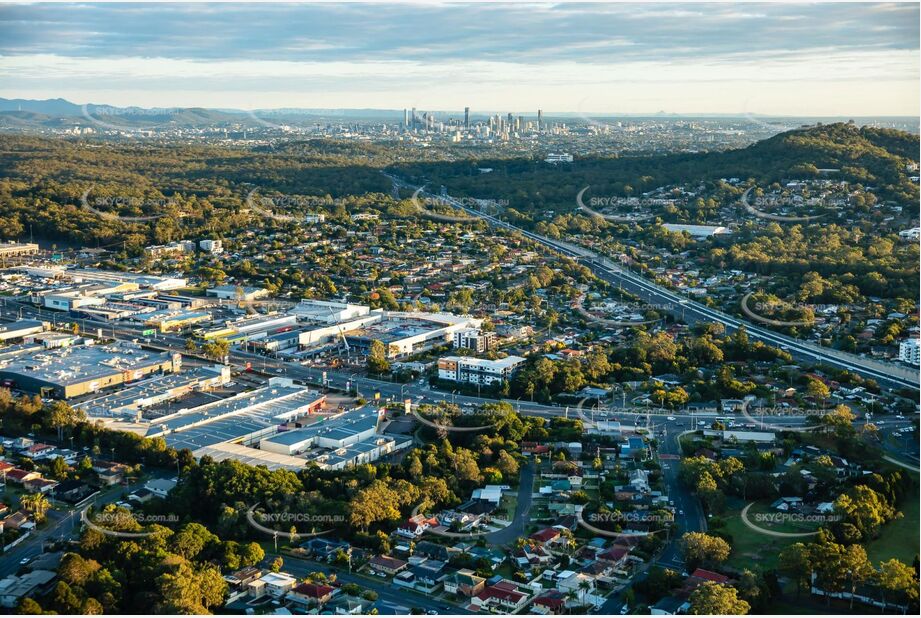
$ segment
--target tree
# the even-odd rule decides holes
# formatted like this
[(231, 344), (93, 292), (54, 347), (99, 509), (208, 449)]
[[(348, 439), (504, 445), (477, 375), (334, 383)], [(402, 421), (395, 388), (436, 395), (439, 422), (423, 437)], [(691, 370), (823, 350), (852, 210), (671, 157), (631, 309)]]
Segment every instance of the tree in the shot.
[(58, 581), (52, 594), (52, 603), (57, 612), (63, 614), (76, 614), (80, 612), (81, 604), (80, 599), (70, 586), (65, 581)]
[(496, 465), (506, 479), (517, 477), (519, 470), (519, 465), (517, 460), (505, 450), (500, 450)]
[(265, 553), (262, 547), (256, 542), (251, 542), (242, 546), (239, 553), (241, 566), (251, 566), (257, 564), (263, 560), (265, 556)]
[(62, 401), (55, 401), (50, 408), (48, 418), (50, 426), (57, 430), (59, 440), (63, 440), (63, 429), (72, 427), (85, 418), (85, 414), (82, 411), (73, 409), (69, 405)]
[(164, 613), (205, 614), (210, 608), (222, 604), (228, 587), (216, 567), (197, 563), (194, 569), (188, 561), (182, 560), (177, 568), (162, 575), (156, 580), (160, 599), (157, 611)]
[(902, 597), (909, 601), (918, 601), (918, 591), (915, 574), (912, 568), (897, 559), (892, 559), (881, 563), (876, 578), (883, 593), (883, 613), (889, 605), (887, 599), (894, 595)]
[(19, 603), (16, 613), (22, 615), (39, 615), (43, 613), (41, 606), (33, 599), (25, 596)]
[(781, 550), (779, 557), (779, 567), (782, 572), (796, 581), (797, 585), (797, 594), (801, 592), (802, 588), (808, 586), (812, 570), (811, 555), (808, 546), (802, 543), (795, 543)]
[(736, 590), (730, 586), (707, 581), (697, 587), (690, 596), (690, 613), (696, 615), (746, 615), (750, 609), (749, 603), (739, 598)]
[(229, 353), (230, 347), (230, 343), (224, 339), (220, 339), (206, 342), (202, 347), (202, 353), (207, 357), (217, 361), (223, 361)]
[(390, 365), (387, 354), (387, 349), (384, 343), (378, 340), (372, 340), (367, 360), (367, 364), (369, 372), (377, 374), (382, 374), (390, 370)]
[(850, 590), (851, 594), (850, 607), (853, 608), (854, 596), (856, 592), (857, 586), (869, 580), (875, 573), (871, 563), (868, 559), (866, 551), (862, 545), (854, 544), (847, 547), (843, 556), (843, 566), (847, 571), (850, 581)]
[(88, 560), (76, 553), (70, 552), (63, 556), (58, 569), (58, 574), (61, 579), (69, 584), (76, 586), (84, 586), (89, 579), (101, 568), (99, 563), (94, 560)]
[(807, 381), (806, 391), (807, 395), (816, 400), (820, 400), (824, 403), (830, 395), (830, 391), (827, 385), (826, 385), (821, 381), (814, 378), (808, 378)]
[(896, 513), (895, 509), (889, 505), (884, 497), (874, 490), (866, 485), (857, 485), (846, 493), (840, 495), (834, 504), (835, 512), (842, 517), (842, 525), (850, 524), (859, 532), (862, 540), (869, 540), (876, 537), (881, 525), (892, 519)]
[(79, 613), (82, 615), (101, 615), (105, 613), (104, 607), (96, 598), (89, 597), (82, 602)]
[(680, 541), (680, 549), (690, 568), (695, 568), (701, 565), (717, 565), (728, 559), (731, 550), (730, 546), (724, 539), (699, 532), (684, 533)]

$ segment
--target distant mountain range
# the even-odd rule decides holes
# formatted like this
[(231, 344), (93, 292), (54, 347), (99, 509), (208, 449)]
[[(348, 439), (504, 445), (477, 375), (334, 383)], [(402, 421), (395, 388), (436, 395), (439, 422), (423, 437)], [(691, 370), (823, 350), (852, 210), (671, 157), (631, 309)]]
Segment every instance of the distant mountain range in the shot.
[[(160, 108), (122, 107), (100, 104), (79, 105), (61, 98), (41, 100), (0, 98), (0, 128), (14, 128), (27, 129), (31, 127), (62, 128), (91, 125), (128, 129), (161, 128), (165, 126), (181, 128), (233, 126), (254, 127), (287, 124), (304, 126), (320, 122), (342, 121), (402, 122), (404, 109), (324, 109), (284, 108), (260, 110), (218, 109), (191, 107)], [(750, 118), (761, 122), (769, 120), (769, 116), (745, 114), (684, 114), (658, 112), (646, 114), (591, 114), (592, 118), (666, 118), (676, 120), (684, 118)], [(832, 122), (842, 119), (813, 117), (794, 118), (784, 117), (784, 125), (793, 122)], [(585, 114), (574, 112), (545, 112), (546, 118), (577, 119)], [(438, 119), (463, 118), (463, 111), (432, 110)], [(872, 123), (879, 120), (892, 121), (894, 117), (884, 118), (857, 118), (859, 124)], [(475, 112), (471, 116), (480, 119), (497, 113), (484, 110)], [(527, 118), (536, 117), (536, 111), (526, 114)]]

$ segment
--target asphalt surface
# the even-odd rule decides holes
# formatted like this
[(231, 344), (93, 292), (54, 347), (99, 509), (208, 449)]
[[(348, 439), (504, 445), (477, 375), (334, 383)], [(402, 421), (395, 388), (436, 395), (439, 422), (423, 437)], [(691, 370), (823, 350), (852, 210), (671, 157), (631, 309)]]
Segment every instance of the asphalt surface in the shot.
[(312, 572), (320, 571), (328, 573), (334, 570), (338, 581), (345, 583), (354, 583), (376, 592), (379, 596), (374, 605), (381, 615), (407, 615), (411, 608), (417, 607), (427, 611), (432, 610), (444, 614), (468, 614), (472, 613), (464, 608), (443, 600), (435, 599), (411, 590), (405, 589), (369, 576), (340, 569), (331, 569), (329, 564), (282, 555), (284, 562), (283, 570), (301, 579)]
[(536, 465), (532, 457), (525, 466), (521, 467), (516, 507), (511, 524), (504, 528), (486, 536), (486, 540), (493, 545), (503, 545), (511, 543), (523, 535), (530, 520), (530, 512), (533, 496), (533, 483), (536, 472)]

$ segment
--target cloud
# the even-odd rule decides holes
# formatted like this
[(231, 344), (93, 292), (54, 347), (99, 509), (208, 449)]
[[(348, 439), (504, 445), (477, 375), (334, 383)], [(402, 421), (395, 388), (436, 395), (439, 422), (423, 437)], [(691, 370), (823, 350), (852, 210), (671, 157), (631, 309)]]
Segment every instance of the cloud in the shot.
[[(845, 101), (808, 101), (808, 107), (821, 102), (829, 110), (851, 104), (854, 113), (916, 113), (918, 94), (906, 96), (906, 85), (917, 84), (919, 33), (917, 4), (564, 4), (552, 5), (468, 4), (430, 5), (409, 4), (51, 5), (7, 5), (0, 7), (0, 72), (3, 94), (53, 92), (84, 102), (91, 96), (116, 96), (106, 103), (123, 104), (129, 90), (160, 102), (170, 92), (179, 104), (212, 105), (217, 99), (244, 96), (255, 104), (272, 91), (280, 108), (305, 100), (328, 100), (332, 95), (366, 97), (363, 101), (340, 100), (337, 106), (401, 106), (430, 100), (457, 109), (472, 99), (497, 102), (497, 109), (558, 105), (594, 104), (602, 111), (651, 111), (669, 108), (664, 104), (637, 110), (616, 107), (637, 105), (672, 88), (705, 106), (709, 89), (711, 111), (727, 111), (744, 83), (749, 100), (779, 101), (781, 91), (791, 99), (788, 110), (804, 96), (803, 84), (830, 83)], [(890, 91), (880, 91), (878, 84), (895, 84)], [(781, 113), (779, 108), (748, 110)], [(552, 88), (569, 88), (571, 92), (551, 92)], [(468, 100), (450, 100), (458, 92)], [(538, 100), (523, 101), (522, 93)]]

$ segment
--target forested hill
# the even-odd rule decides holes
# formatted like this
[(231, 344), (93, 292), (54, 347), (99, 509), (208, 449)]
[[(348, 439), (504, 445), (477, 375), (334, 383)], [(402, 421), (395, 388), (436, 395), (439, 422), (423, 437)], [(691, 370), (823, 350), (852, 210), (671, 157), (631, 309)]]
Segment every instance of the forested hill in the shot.
[[(498, 160), (402, 165), (398, 171), (417, 179), (425, 179), (432, 185), (443, 184), (454, 192), (482, 198), (507, 199), (511, 207), (524, 212), (555, 210), (559, 212), (571, 211), (575, 205), (574, 195), (590, 184), (593, 195), (637, 195), (660, 186), (735, 177), (765, 184), (789, 178), (817, 177), (820, 169), (840, 169), (828, 176), (877, 187), (883, 199), (891, 199), (905, 205), (915, 205), (918, 200), (918, 187), (910, 179), (906, 164), (918, 161), (919, 136), (904, 132), (838, 123), (816, 126), (785, 132), (742, 149), (711, 153), (688, 153), (649, 157), (597, 158), (580, 159), (571, 165), (552, 165), (536, 160)], [(492, 173), (482, 174), (478, 168), (493, 168)]]

